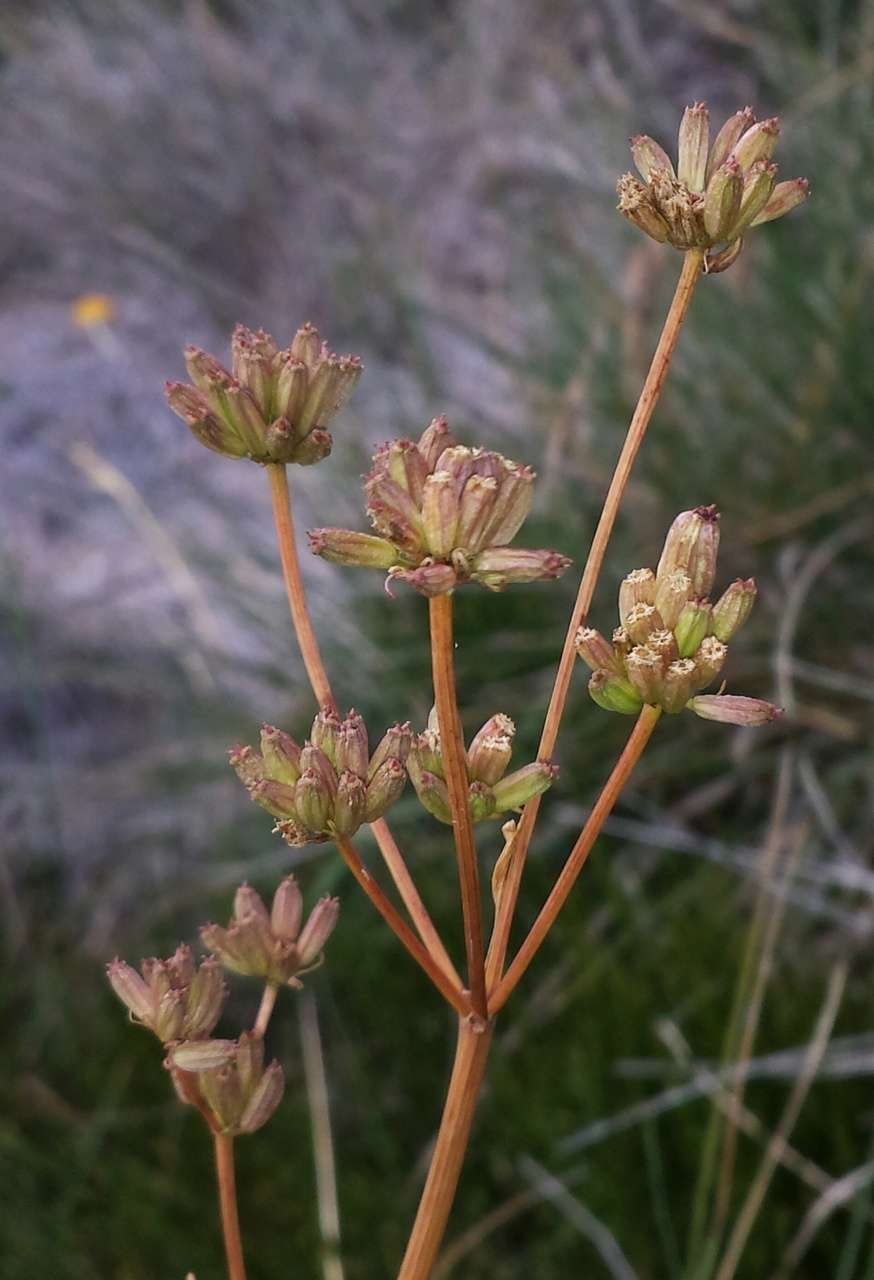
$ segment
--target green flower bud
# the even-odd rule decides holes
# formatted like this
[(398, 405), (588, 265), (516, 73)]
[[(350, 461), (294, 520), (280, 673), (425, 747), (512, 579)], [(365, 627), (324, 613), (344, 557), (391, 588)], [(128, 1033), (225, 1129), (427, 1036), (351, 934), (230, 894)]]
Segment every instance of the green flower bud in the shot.
[(674, 629), (674, 633), (680, 657), (690, 657), (694, 655), (711, 628), (712, 608), (707, 600), (691, 600), (683, 609)]
[(725, 239), (734, 240), (746, 230), (765, 207), (774, 189), (777, 170), (777, 166), (764, 161), (758, 161), (745, 173), (745, 184), (737, 219), (725, 234)]
[(731, 584), (713, 607), (712, 620), (712, 633), (721, 641), (728, 642), (746, 621), (751, 613), (757, 594), (756, 584), (753, 579), (739, 579)]
[(777, 183), (763, 208), (751, 221), (750, 226), (757, 226), (783, 216), (805, 201), (809, 195), (809, 182), (805, 179), (801, 178)]
[(622, 714), (634, 715), (639, 712), (643, 704), (643, 700), (628, 680), (623, 677), (605, 670), (594, 671), (589, 681), (588, 688), (593, 701), (604, 709)]
[(373, 822), (382, 816), (399, 798), (405, 786), (407, 774), (402, 758), (389, 756), (380, 763), (368, 781), (366, 795), (365, 821)]
[(307, 392), (308, 380), (307, 366), (289, 352), (282, 352), (278, 358), (273, 403), (272, 407), (274, 416), (288, 421), (292, 428), (296, 440), (302, 437), (297, 428)]
[(756, 163), (762, 161), (769, 161), (774, 152), (779, 135), (779, 118), (773, 117), (750, 126), (742, 135), (730, 153), (743, 170), (747, 170)]
[(481, 737), (481, 730), (474, 740), (468, 752), (468, 771), (472, 780), (491, 786), (499, 781), (504, 775), (509, 765), (512, 754), (512, 735), (505, 733), (493, 733)]
[(414, 756), (412, 752), (406, 766), (419, 799), (425, 809), (441, 822), (451, 825), (452, 819), (447, 787), (445, 781), (429, 771), (419, 769), (414, 762)]
[(341, 723), (336, 713), (332, 709), (322, 708), (314, 719), (310, 735), (310, 744), (320, 750), (332, 765), (336, 768), (338, 760), (338, 748)]
[(325, 833), (328, 829), (328, 824), (333, 815), (335, 793), (327, 785), (323, 777), (316, 769), (305, 769), (294, 789), (294, 807), (297, 816), (304, 827), (316, 834)]
[(505, 547), (494, 547), (478, 554), (472, 561), (472, 578), (492, 590), (499, 591), (512, 584), (555, 579), (561, 576), (572, 562), (566, 557), (552, 550), (527, 550)]
[(363, 778), (358, 774), (347, 770), (340, 774), (334, 807), (333, 826), (337, 833), (343, 835), (353, 835), (365, 820), (367, 804), (367, 786)]
[(362, 718), (355, 710), (351, 709), (341, 724), (337, 742), (336, 767), (338, 773), (348, 769), (363, 779), (367, 777), (369, 757), (368, 736), (366, 727)]
[(716, 172), (707, 187), (703, 212), (704, 224), (709, 236), (716, 242), (726, 239), (729, 232), (738, 221), (744, 189), (743, 172), (735, 159), (729, 159)]
[(264, 771), (270, 779), (293, 787), (300, 775), (299, 764), (301, 749), (298, 745), (288, 734), (273, 726), (264, 724), (261, 731), (261, 752)]
[(448, 557), (456, 543), (456, 531), (458, 523), (459, 507), (458, 495), (455, 481), (448, 471), (440, 470), (427, 477), (425, 482), (422, 503), (422, 518), (425, 540), (430, 553), (437, 559)]
[(473, 781), (469, 787), (468, 800), (471, 818), (474, 823), (489, 819), (496, 814), (496, 802), (493, 790), (485, 783), (481, 781)]
[(538, 761), (524, 766), (501, 779), (493, 788), (495, 806), (494, 813), (500, 814), (510, 810), (518, 810), (532, 798), (545, 792), (558, 775), (558, 767), (550, 763)]
[(691, 580), (684, 570), (678, 569), (659, 577), (656, 589), (655, 604), (666, 628), (673, 630), (676, 625), (683, 610), (691, 595)]
[(368, 779), (372, 780), (381, 766), (392, 758), (404, 765), (408, 757), (412, 740), (412, 733), (409, 723), (391, 725), (375, 750), (369, 762)]
[(706, 171), (706, 180), (708, 184), (715, 173), (728, 159), (741, 137), (756, 121), (751, 107), (746, 107), (730, 117), (721, 128), (711, 148)]

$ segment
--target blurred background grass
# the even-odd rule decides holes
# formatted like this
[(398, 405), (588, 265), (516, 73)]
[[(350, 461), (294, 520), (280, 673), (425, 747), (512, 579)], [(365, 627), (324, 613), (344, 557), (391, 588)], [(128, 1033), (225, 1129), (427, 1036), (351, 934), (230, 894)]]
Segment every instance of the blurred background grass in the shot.
[[(311, 979), (325, 1041), (347, 1280), (393, 1275), (414, 1208), (452, 1049), (452, 1022), (324, 845), (296, 853), (278, 845), (225, 766), (225, 749), (269, 719), (302, 734), (313, 712), (285, 612), (262, 473), (203, 453), (162, 404), (161, 380), (179, 375), (186, 340), (220, 353), (237, 319), (287, 338), (306, 317), (367, 367), (327, 465), (299, 475), (301, 525), (361, 523), (358, 478), (374, 445), (447, 411), (458, 434), (537, 465), (541, 479), (529, 540), (581, 559), (680, 264), (678, 254), (642, 241), (613, 211), (629, 133), (647, 130), (668, 144), (685, 102), (706, 97), (715, 116), (746, 103), (785, 116), (781, 172), (810, 176), (815, 194), (804, 211), (756, 235), (734, 270), (702, 284), (609, 553), (593, 621), (612, 626), (614, 585), (629, 568), (652, 562), (676, 510), (712, 500), (723, 510), (722, 580), (755, 573), (761, 605), (731, 654), (730, 688), (781, 700), (789, 714), (776, 731), (750, 735), (687, 719), (662, 727), (550, 941), (503, 1019), (442, 1274), (497, 1280), (570, 1275), (688, 1279), (687, 1240), (718, 1068), (745, 952), (763, 996), (746, 1101), (760, 1128), (741, 1139), (730, 1213), (735, 1219), (803, 1065), (827, 990), (835, 1015), (802, 1113), (741, 1259), (737, 1276), (874, 1277), (872, 933), (872, 531), (874, 370), (870, 300), (874, 271), (874, 4), (869, 0), (653, 0), (283, 2), (7, 1), (0, 14), (0, 502), (0, 702), (3, 962), (0, 1270), (11, 1277), (128, 1280), (222, 1275), (208, 1141), (172, 1098), (151, 1038), (127, 1025), (101, 974), (106, 958), (165, 953), (207, 918), (226, 918), (233, 886), (245, 875), (266, 892), (293, 866), (309, 894), (338, 891), (344, 910), (326, 967)], [(394, 718), (425, 719), (430, 701), (423, 601), (307, 559), (314, 608), (342, 703), (356, 702), (376, 735)], [(268, 1130), (238, 1145), (251, 1279), (319, 1275), (319, 1245), (299, 1033), (291, 997), (269, 1033), (289, 1078), (286, 1104)], [(533, 753), (574, 581), (544, 589), (461, 593), (458, 660), (468, 728), (500, 708), (518, 720), (520, 761)], [(579, 676), (560, 744), (561, 781), (546, 805), (521, 898), (521, 923), (531, 921), (628, 727), (589, 704)], [(430, 905), (454, 943), (455, 880), (445, 834), (406, 797), (395, 822)], [(235, 985), (227, 1027), (251, 1015), (258, 993)], [(82, 298), (106, 295), (104, 320), (91, 325)], [(482, 841), (485, 871), (497, 852), (497, 831)]]

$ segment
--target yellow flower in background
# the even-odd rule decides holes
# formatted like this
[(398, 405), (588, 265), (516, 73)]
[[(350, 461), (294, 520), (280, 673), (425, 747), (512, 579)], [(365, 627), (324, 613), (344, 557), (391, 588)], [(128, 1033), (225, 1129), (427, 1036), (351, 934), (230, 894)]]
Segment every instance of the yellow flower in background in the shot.
[(115, 305), (112, 299), (107, 295), (99, 293), (87, 293), (80, 296), (74, 300), (71, 309), (72, 319), (76, 326), (85, 329), (89, 329), (110, 323), (115, 317)]

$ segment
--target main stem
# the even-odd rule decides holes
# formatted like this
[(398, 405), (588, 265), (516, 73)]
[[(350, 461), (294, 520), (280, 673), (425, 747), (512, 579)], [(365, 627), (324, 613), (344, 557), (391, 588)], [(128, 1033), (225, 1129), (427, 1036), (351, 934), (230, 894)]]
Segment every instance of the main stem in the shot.
[(216, 1166), (222, 1225), (229, 1280), (246, 1280), (246, 1272), (242, 1248), (236, 1194), (233, 1137), (223, 1134), (214, 1134), (214, 1142)]
[[(553, 753), (566, 703), (575, 661), (574, 639), (589, 610), (608, 544), (629, 477), (660, 395), (690, 302), (703, 267), (704, 253), (700, 249), (686, 252), (678, 283), (657, 346), (612, 477), (583, 571), (574, 608), (571, 615), (543, 728), (538, 754), (540, 760), (549, 760)], [(488, 981), (490, 988), (499, 982), (507, 951), (511, 926), (527, 853), (540, 805), (540, 797), (536, 797), (526, 805), (516, 837), (517, 844), (504, 888), (501, 912), (495, 922), (489, 958)]]
[(429, 605), (433, 681), (440, 740), (440, 750), (449, 798), (457, 859), (462, 906), (468, 978), (473, 1008), (482, 1018), (486, 1017), (486, 998), (481, 900), (477, 858), (469, 800), (469, 786), (464, 739), (457, 702), (454, 666), (453, 596), (448, 594), (430, 598)]
[(440, 1125), (427, 1177), (412, 1230), (397, 1280), (426, 1280), (430, 1275), (445, 1231), (463, 1164), (492, 1037), (492, 1027), (475, 1026), (463, 1018), (459, 1023), (456, 1052)]
[(492, 1017), (500, 1010), (530, 964), (534, 956), (549, 932), (567, 899), (596, 839), (650, 738), (661, 713), (658, 707), (644, 705), (626, 744), (586, 822), (540, 913), (512, 962), (489, 998), (489, 1012)]

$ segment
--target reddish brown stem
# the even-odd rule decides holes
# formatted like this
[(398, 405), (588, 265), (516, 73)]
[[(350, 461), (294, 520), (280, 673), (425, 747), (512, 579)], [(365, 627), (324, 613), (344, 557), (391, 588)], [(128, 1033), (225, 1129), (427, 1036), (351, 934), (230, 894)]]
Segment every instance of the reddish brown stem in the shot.
[(460, 1020), (455, 1058), (435, 1147), (415, 1220), (397, 1280), (427, 1280), (431, 1273), (447, 1224), (464, 1160), (492, 1036), (491, 1027), (474, 1027), (468, 1021)]
[(251, 1033), (263, 1039), (272, 1015), (278, 994), (278, 985), (274, 982), (266, 982), (254, 1025)]
[(234, 1160), (234, 1138), (225, 1134), (214, 1134), (214, 1146), (222, 1225), (229, 1280), (246, 1280), (246, 1272), (243, 1254), (237, 1205)]
[(337, 710), (308, 610), (296, 547), (286, 468), (284, 464), (273, 463), (266, 466), (270, 483), (274, 517), (283, 573), (290, 610), (302, 657), (313, 692), (320, 706)]
[[(283, 464), (268, 464), (267, 469), (270, 482), (274, 521), (291, 617), (313, 693), (320, 705), (336, 710), (336, 705), (309, 613), (296, 545), (290, 494), (286, 469)], [(371, 825), (377, 845), (413, 923), (428, 952), (454, 988), (462, 990), (461, 980), (424, 905), (400, 851), (384, 818)]]
[(426, 973), (437, 988), (462, 1017), (468, 1017), (471, 1012), (471, 1007), (462, 989), (450, 980), (406, 923), (365, 866), (349, 837), (336, 835), (335, 842), (348, 868), (380, 914), (413, 958)]
[(464, 739), (457, 702), (454, 665), (453, 596), (441, 595), (429, 600), (429, 609), (433, 680), (442, 760), (451, 811), (461, 896), (468, 977), (473, 1008), (482, 1018), (486, 1015), (486, 1005), (482, 912), (477, 857), (469, 800), (469, 786)]
[[(702, 271), (704, 256), (700, 249), (686, 252), (677, 286), (643, 387), (632, 417), (608, 490), (583, 571), (574, 608), (572, 612), (542, 732), (538, 755), (540, 760), (549, 760), (553, 754), (575, 663), (574, 639), (589, 610), (607, 547), (631, 471), (662, 389), (694, 290)], [(509, 943), (510, 931), (527, 853), (540, 805), (540, 796), (526, 804), (517, 835), (513, 861), (504, 887), (502, 910), (495, 922), (490, 948), (487, 978), (490, 990), (499, 982)]]
[(595, 841), (652, 734), (661, 712), (656, 706), (644, 705), (626, 744), (541, 911), (504, 976), (490, 996), (489, 1012), (492, 1017), (500, 1010), (528, 967), (551, 928), (567, 899)]

